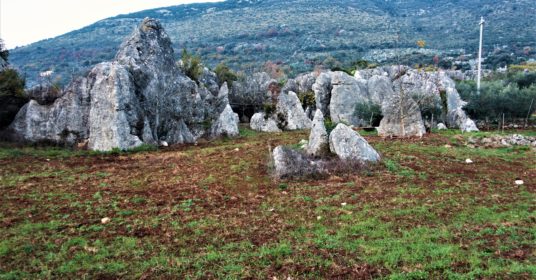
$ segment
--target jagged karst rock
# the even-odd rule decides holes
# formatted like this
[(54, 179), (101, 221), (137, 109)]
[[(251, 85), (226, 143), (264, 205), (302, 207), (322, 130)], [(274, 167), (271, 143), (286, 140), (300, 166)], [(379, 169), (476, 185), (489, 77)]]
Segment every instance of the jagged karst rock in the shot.
[(308, 73), (304, 74), (301, 74), (296, 77), (295, 80), (298, 85), (299, 88), (297, 92), (300, 92), (298, 93), (313, 91), (313, 86), (316, 82), (316, 78), (314, 73)]
[(287, 93), (292, 92), (299, 93), (300, 88), (296, 80), (292, 79), (288, 79), (284, 86), (282, 87), (281, 92), (282, 93), (289, 94)]
[(240, 119), (250, 119), (258, 110), (262, 108), (264, 104), (269, 102), (271, 97), (269, 90), (270, 84), (277, 84), (276, 80), (270, 78), (268, 74), (264, 72), (258, 72), (260, 73), (255, 73), (249, 76), (239, 76), (238, 80), (233, 82), (229, 94), (229, 101), (234, 111), (240, 114), (239, 115)]
[[(316, 79), (314, 83), (311, 88), (315, 94), (316, 108), (321, 110), (325, 117), (330, 117), (330, 110), (329, 106), (330, 102), (332, 89), (331, 82), (331, 73), (321, 73)], [(308, 79), (308, 76), (304, 76), (304, 79)], [(310, 80), (305, 80), (304, 84), (305, 83)]]
[(329, 138), (324, 123), (324, 117), (321, 110), (317, 109), (315, 113), (309, 138), (307, 149), (307, 154), (318, 157), (327, 155), (330, 151), (329, 144)]
[(377, 130), (379, 135), (383, 137), (421, 137), (427, 132), (422, 118), (418, 104), (407, 94), (396, 94), (383, 100), (382, 109), (383, 119), (381, 120), (380, 125)]
[(286, 122), (283, 128), (285, 130), (294, 130), (307, 129), (311, 128), (311, 121), (306, 115), (301, 104), (299, 99), (295, 93), (291, 91), (287, 94), (283, 93), (280, 94), (276, 108), (278, 116), (284, 118)]
[(368, 93), (370, 97), (370, 101), (376, 104), (382, 104), (383, 100), (387, 97), (394, 95), (393, 85), (391, 81), (387, 76), (379, 75), (372, 75), (367, 81)]
[(205, 69), (198, 84), (182, 74), (177, 65), (169, 37), (157, 20), (146, 18), (132, 34), (121, 46), (114, 61), (102, 63), (94, 67), (87, 77), (74, 81), (62, 96), (49, 105), (43, 106), (33, 101), (20, 111), (9, 129), (10, 134), (17, 138), (32, 142), (45, 141), (71, 145), (88, 140), (88, 147), (94, 150), (129, 149), (145, 143), (154, 144), (164, 141), (171, 144), (182, 143), (192, 143), (200, 137), (217, 137), (220, 133), (231, 136), (237, 134), (236, 117), (229, 108), (227, 86), (220, 90), (217, 85), (215, 74)]
[(95, 82), (90, 90), (91, 104), (89, 115), (89, 140), (88, 147), (93, 150), (97, 150), (106, 151), (114, 148), (129, 149), (142, 145), (144, 140), (148, 142), (155, 143), (154, 134), (150, 133), (145, 135), (151, 139), (140, 139), (142, 134), (146, 124), (144, 117), (142, 106), (139, 102), (134, 91), (134, 84), (131, 82), (128, 70), (123, 66), (117, 63), (103, 63), (95, 67), (92, 72), (95, 76)]
[(341, 123), (339, 123), (329, 136), (329, 143), (331, 152), (337, 155), (341, 160), (354, 161), (368, 162), (372, 163), (380, 161), (381, 158), (377, 151), (372, 148), (364, 138), (359, 135), (356, 131), (354, 131), (349, 127)]
[(58, 99), (51, 105), (40, 105), (37, 101), (32, 100), (22, 107), (11, 124), (8, 128), (6, 133), (9, 138), (17, 141), (48, 142), (71, 145), (87, 140), (89, 136), (89, 125), (88, 121), (91, 99), (90, 100), (89, 84), (94, 83), (86, 78), (79, 78), (72, 82), (66, 90), (62, 97)]
[(212, 131), (212, 135), (220, 136), (223, 135), (231, 137), (239, 136), (239, 132), (238, 125), (239, 121), (238, 114), (234, 113), (230, 105), (228, 103), (224, 110), (220, 115), (216, 122), (213, 124)]
[(282, 130), (278, 127), (277, 122), (273, 119), (265, 116), (265, 113), (261, 112), (262, 113), (257, 113), (252, 116), (250, 123), (250, 128), (257, 131), (266, 132), (281, 132)]
[(355, 110), (356, 104), (360, 102), (369, 102), (369, 99), (367, 89), (367, 85), (360, 80), (358, 80), (344, 72), (337, 71), (332, 73), (331, 78), (332, 91), (331, 92), (331, 97), (329, 105), (329, 110), (332, 121), (337, 122), (342, 122), (353, 125), (361, 125), (363, 121), (356, 117)]

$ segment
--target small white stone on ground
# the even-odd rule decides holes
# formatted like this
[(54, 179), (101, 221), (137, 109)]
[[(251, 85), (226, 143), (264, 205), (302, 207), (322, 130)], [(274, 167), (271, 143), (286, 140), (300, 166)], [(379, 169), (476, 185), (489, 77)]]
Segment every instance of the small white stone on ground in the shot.
[(101, 221), (102, 224), (106, 224), (110, 222), (112, 220), (108, 217), (104, 217), (106, 218), (102, 218)]
[(474, 162), (470, 159), (466, 159), (465, 161), (467, 164), (471, 164)]
[(517, 185), (523, 185), (524, 183), (524, 181), (522, 180), (516, 180), (515, 183)]

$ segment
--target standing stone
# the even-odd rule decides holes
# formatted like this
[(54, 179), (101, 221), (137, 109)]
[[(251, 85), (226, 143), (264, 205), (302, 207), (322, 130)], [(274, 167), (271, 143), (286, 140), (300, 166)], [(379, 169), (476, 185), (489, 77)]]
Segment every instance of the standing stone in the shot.
[(306, 115), (299, 99), (295, 93), (291, 91), (287, 94), (283, 93), (280, 94), (277, 105), (277, 109), (278, 117), (281, 116), (286, 120), (286, 124), (284, 127), (285, 130), (296, 130), (307, 129), (311, 128), (311, 121)]
[(135, 124), (140, 123), (144, 126), (144, 121), (142, 109), (135, 95), (128, 71), (121, 65), (114, 63), (102, 63), (91, 71), (95, 76), (95, 82), (91, 90), (91, 108), (89, 114), (89, 141), (88, 145), (90, 149), (95, 150), (108, 151), (114, 148), (129, 149), (142, 145), (143, 143), (139, 136), (142, 131), (131, 131), (131, 124)]
[(331, 77), (330, 73), (320, 73), (316, 80), (312, 86), (312, 89), (315, 94), (316, 108), (321, 110), (324, 116), (328, 117), (330, 116), (329, 105), (331, 97), (331, 93), (332, 89), (331, 84)]
[(404, 94), (402, 98), (400, 93), (385, 99), (382, 105), (382, 111), (383, 117), (377, 130), (379, 135), (383, 137), (422, 137), (426, 132), (424, 124), (418, 104), (408, 95)]
[(231, 137), (239, 136), (239, 132), (238, 125), (239, 121), (238, 114), (234, 113), (230, 105), (228, 103), (224, 110), (220, 115), (216, 122), (213, 124), (212, 131), (212, 135), (218, 136), (223, 135)]
[(371, 102), (378, 104), (382, 104), (382, 102), (386, 96), (389, 97), (395, 94), (393, 90), (393, 85), (390, 79), (386, 76), (374, 75), (367, 81), (368, 91), (370, 98)]
[(329, 135), (329, 143), (331, 152), (337, 155), (340, 159), (345, 160), (368, 162), (378, 162), (381, 158), (379, 154), (369, 145), (367, 141), (356, 132), (344, 124), (340, 123)]
[(329, 138), (324, 123), (324, 117), (320, 109), (317, 109), (315, 113), (309, 138), (307, 149), (307, 153), (313, 156), (320, 157), (329, 154)]
[(355, 111), (357, 103), (369, 102), (370, 100), (368, 96), (367, 87), (365, 83), (361, 80), (358, 80), (344, 72), (337, 71), (339, 72), (333, 72), (331, 80), (332, 88), (329, 110), (332, 122), (344, 122), (353, 125), (361, 125), (363, 121), (356, 117)]

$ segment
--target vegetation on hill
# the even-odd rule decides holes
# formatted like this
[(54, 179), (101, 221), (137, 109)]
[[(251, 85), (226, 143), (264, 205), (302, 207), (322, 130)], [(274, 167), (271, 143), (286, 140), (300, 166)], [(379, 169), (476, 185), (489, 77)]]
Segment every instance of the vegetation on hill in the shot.
[[(442, 66), (451, 66), (457, 61), (465, 62), (464, 67), (469, 67), (468, 61), (475, 58), (478, 45), (478, 20), (482, 14), (487, 20), (485, 39), (485, 54), (489, 57), (497, 55), (498, 59), (490, 59), (491, 69), (505, 61), (520, 62), (536, 55), (536, 27), (531, 20), (536, 8), (532, 0), (499, 1), (491, 0), (467, 1), (445, 0), (432, 1), (414, 0), (407, 1), (381, 0), (351, 1), (347, 0), (296, 0), (286, 1), (272, 0), (252, 1), (231, 0), (223, 2), (185, 5), (149, 10), (102, 20), (89, 26), (55, 38), (12, 50), (12, 63), (27, 76), (29, 84), (33, 84), (41, 71), (51, 70), (65, 82), (73, 75), (99, 62), (111, 59), (122, 41), (145, 16), (159, 19), (168, 32), (176, 50), (187, 48), (203, 59), (211, 68), (222, 62), (236, 71), (253, 71), (261, 69), (268, 60), (277, 63), (291, 75), (312, 70), (316, 66), (321, 65), (328, 69), (335, 67), (348, 68), (352, 62), (362, 58), (383, 63), (394, 63), (397, 59), (408, 65), (432, 63), (433, 58), (438, 55)], [(426, 49), (416, 46), (416, 41), (425, 41)]]

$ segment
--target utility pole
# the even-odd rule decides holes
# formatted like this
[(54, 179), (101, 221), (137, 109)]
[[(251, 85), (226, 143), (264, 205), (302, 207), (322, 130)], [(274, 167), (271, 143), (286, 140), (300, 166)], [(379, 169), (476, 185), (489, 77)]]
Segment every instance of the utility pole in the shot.
[(482, 58), (483, 38), (483, 30), (485, 22), (483, 17), (482, 16), (479, 24), (480, 26), (480, 35), (478, 61), (478, 65), (477, 84), (477, 92), (480, 93), (481, 75), (482, 70), (481, 67)]

